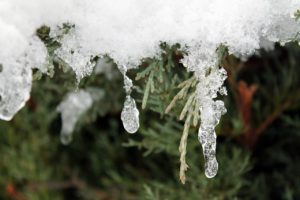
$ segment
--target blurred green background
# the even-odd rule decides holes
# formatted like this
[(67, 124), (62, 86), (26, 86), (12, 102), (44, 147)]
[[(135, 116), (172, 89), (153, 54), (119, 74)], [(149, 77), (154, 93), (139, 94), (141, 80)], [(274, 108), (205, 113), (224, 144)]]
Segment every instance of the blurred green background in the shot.
[[(0, 121), (0, 200), (129, 200), (133, 199), (150, 200), (243, 199), (250, 200), (284, 199), (288, 200), (300, 199), (300, 55), (300, 48), (297, 44), (291, 43), (283, 47), (276, 45), (275, 49), (267, 52), (263, 50), (245, 62), (228, 55), (224, 57), (222, 64), (229, 76), (226, 82), (229, 96), (219, 97), (224, 100), (228, 111), (223, 117), (217, 128), (218, 139), (217, 156), (219, 163), (219, 172), (215, 178), (209, 180), (204, 176), (202, 147), (197, 138), (197, 127), (191, 126), (189, 130), (186, 159), (189, 166), (184, 186), (179, 179), (179, 153), (178, 148), (185, 122), (178, 119), (186, 100), (178, 101), (175, 107), (167, 114), (163, 113), (179, 90), (177, 86), (192, 77), (179, 62), (183, 55), (178, 45), (170, 46), (162, 44), (163, 52), (160, 59), (145, 59), (139, 69), (131, 71), (129, 75), (134, 79), (139, 76), (134, 82), (136, 86), (133, 96), (137, 101), (140, 112), (140, 130), (134, 135), (127, 134), (122, 126), (120, 116), (125, 96), (122, 77), (114, 64), (109, 71), (109, 75), (103, 73), (86, 78), (80, 83), (79, 88), (96, 87), (104, 91), (104, 98), (94, 103), (91, 109), (81, 117), (76, 126), (73, 142), (66, 147), (60, 143), (61, 116), (55, 109), (67, 93), (74, 90), (76, 80), (73, 72), (64, 69), (59, 62), (54, 62), (55, 75), (51, 78), (35, 71), (35, 77), (40, 77), (34, 82), (30, 102), (9, 122)], [(158, 76), (151, 79), (150, 73), (144, 70), (157, 66), (154, 70)], [(145, 98), (147, 103), (142, 111), (142, 102)], [(147, 88), (151, 80), (153, 89)]]

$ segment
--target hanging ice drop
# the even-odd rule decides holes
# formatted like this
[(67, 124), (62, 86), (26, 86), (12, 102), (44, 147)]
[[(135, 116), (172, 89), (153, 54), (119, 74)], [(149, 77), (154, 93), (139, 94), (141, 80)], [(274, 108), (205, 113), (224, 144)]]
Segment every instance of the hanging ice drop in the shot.
[(123, 125), (123, 126), (127, 132), (132, 134), (136, 132), (139, 128), (139, 110), (137, 109), (135, 101), (130, 95), (132, 91), (133, 84), (131, 79), (126, 75), (127, 69), (127, 68), (125, 65), (121, 65), (120, 64), (119, 69), (123, 76), (124, 80), (124, 87), (126, 94), (126, 100), (125, 100), (123, 109), (121, 113), (121, 118)]
[(205, 173), (206, 177), (211, 178), (212, 178), (217, 174), (218, 168), (218, 162), (217, 162), (215, 154), (216, 154), (216, 135), (213, 128), (211, 128), (205, 129), (205, 128), (201, 126), (199, 129), (199, 139), (202, 145), (205, 163)]
[(207, 178), (211, 178), (215, 177), (218, 171), (218, 163), (214, 155), (214, 158), (207, 160), (205, 164), (205, 174)]
[(69, 145), (72, 141), (73, 140), (72, 133), (61, 133), (60, 136), (61, 143), (64, 145)]
[(136, 132), (139, 128), (139, 112), (136, 106), (135, 100), (131, 97), (129, 96), (130, 95), (126, 96), (126, 99), (124, 103), (124, 107), (121, 114), (121, 118), (124, 127), (127, 132), (132, 134)]

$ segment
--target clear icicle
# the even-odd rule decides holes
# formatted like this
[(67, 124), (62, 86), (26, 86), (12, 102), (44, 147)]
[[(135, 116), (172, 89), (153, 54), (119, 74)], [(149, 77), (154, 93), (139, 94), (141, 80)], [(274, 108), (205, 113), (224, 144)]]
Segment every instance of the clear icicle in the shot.
[(221, 57), (224, 49), (220, 49), (216, 52), (217, 47), (213, 45), (200, 48), (196, 45), (189, 53), (187, 57), (183, 59), (183, 65), (188, 66), (191, 71), (194, 71), (198, 81), (196, 92), (197, 92), (197, 100), (200, 106), (200, 114), (201, 124), (199, 129), (198, 136), (199, 140), (202, 145), (205, 163), (205, 174), (207, 178), (212, 178), (217, 175), (218, 167), (218, 163), (216, 157), (216, 138), (217, 138), (215, 130), (216, 125), (219, 123), (221, 117), (226, 111), (223, 101), (214, 99), (219, 95), (217, 94), (226, 95), (227, 93), (226, 88), (223, 87), (223, 83), (227, 76), (226, 71), (222, 68), (219, 67)]
[(121, 119), (124, 127), (127, 132), (132, 134), (136, 132), (139, 128), (140, 124), (139, 123), (139, 110), (137, 109), (135, 101), (130, 95), (132, 91), (133, 84), (131, 79), (126, 75), (127, 70), (126, 66), (122, 65), (122, 67), (119, 67), (119, 69), (122, 74), (124, 78), (124, 88), (126, 92), (126, 100), (125, 100), (123, 109), (121, 113)]
[[(198, 135), (199, 141), (200, 141), (202, 145), (205, 162), (205, 173), (206, 177), (211, 178), (212, 178), (217, 174), (218, 168), (218, 163), (216, 159), (216, 138), (215, 127), (219, 122), (220, 119), (222, 115), (226, 113), (226, 110), (223, 101), (218, 100), (214, 101), (213, 99), (206, 98), (208, 99), (202, 99), (201, 104), (200, 102), (201, 108), (200, 106), (201, 118), (201, 125), (199, 129)], [(199, 83), (198, 87), (202, 86)]]

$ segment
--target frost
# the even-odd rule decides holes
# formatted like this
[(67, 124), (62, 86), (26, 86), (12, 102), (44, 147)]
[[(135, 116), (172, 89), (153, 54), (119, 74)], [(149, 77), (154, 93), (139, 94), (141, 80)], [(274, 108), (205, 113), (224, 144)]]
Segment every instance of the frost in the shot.
[(72, 140), (72, 134), (75, 127), (76, 123), (81, 116), (83, 114), (92, 106), (93, 100), (93, 99), (90, 93), (83, 90), (77, 90), (79, 91), (72, 92), (68, 94), (64, 101), (61, 102), (57, 108), (57, 111), (61, 113), (62, 120), (61, 141), (65, 145), (69, 144)]

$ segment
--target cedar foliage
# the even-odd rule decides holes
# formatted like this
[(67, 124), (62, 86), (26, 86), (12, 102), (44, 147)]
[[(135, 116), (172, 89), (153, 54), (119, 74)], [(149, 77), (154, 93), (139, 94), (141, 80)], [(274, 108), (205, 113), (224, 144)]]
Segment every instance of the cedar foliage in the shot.
[[(31, 98), (26, 107), (10, 122), (0, 122), (0, 199), (15, 200), (58, 200), (135, 199), (150, 200), (167, 199), (171, 200), (184, 199), (300, 199), (299, 183), (300, 177), (299, 144), (300, 112), (300, 48), (292, 42), (283, 48), (278, 45), (270, 52), (260, 51), (260, 56), (254, 56), (245, 63), (223, 52), (221, 64), (227, 71), (229, 76), (226, 82), (228, 96), (222, 97), (225, 102), (228, 112), (222, 119), (217, 128), (218, 139), (217, 156), (219, 163), (219, 174), (211, 180), (204, 177), (202, 149), (197, 137), (199, 115), (195, 98), (195, 89), (196, 79), (179, 63), (184, 54), (179, 45), (161, 44), (162, 54), (160, 58), (145, 58), (139, 69), (129, 71), (129, 76), (134, 79), (135, 87), (133, 94), (141, 111), (141, 128), (137, 134), (131, 135), (125, 133), (120, 120), (120, 114), (125, 96), (122, 86), (122, 76), (112, 62), (113, 77), (109, 78), (103, 74), (93, 75), (82, 80), (78, 88), (96, 87), (103, 90), (104, 98), (94, 103), (92, 107), (79, 121), (74, 132), (74, 141), (68, 146), (63, 146), (58, 139), (62, 121), (55, 109), (66, 93), (76, 88), (76, 80), (74, 75), (62, 61), (56, 59), (52, 52), (60, 45), (48, 35), (49, 31), (47, 27), (42, 27), (37, 33), (47, 46), (52, 69), (47, 76), (36, 71)], [(184, 186), (179, 182), (180, 161), (189, 165)], [(186, 147), (180, 143), (182, 135), (186, 133)], [(67, 31), (73, 25), (66, 24), (61, 27)]]

